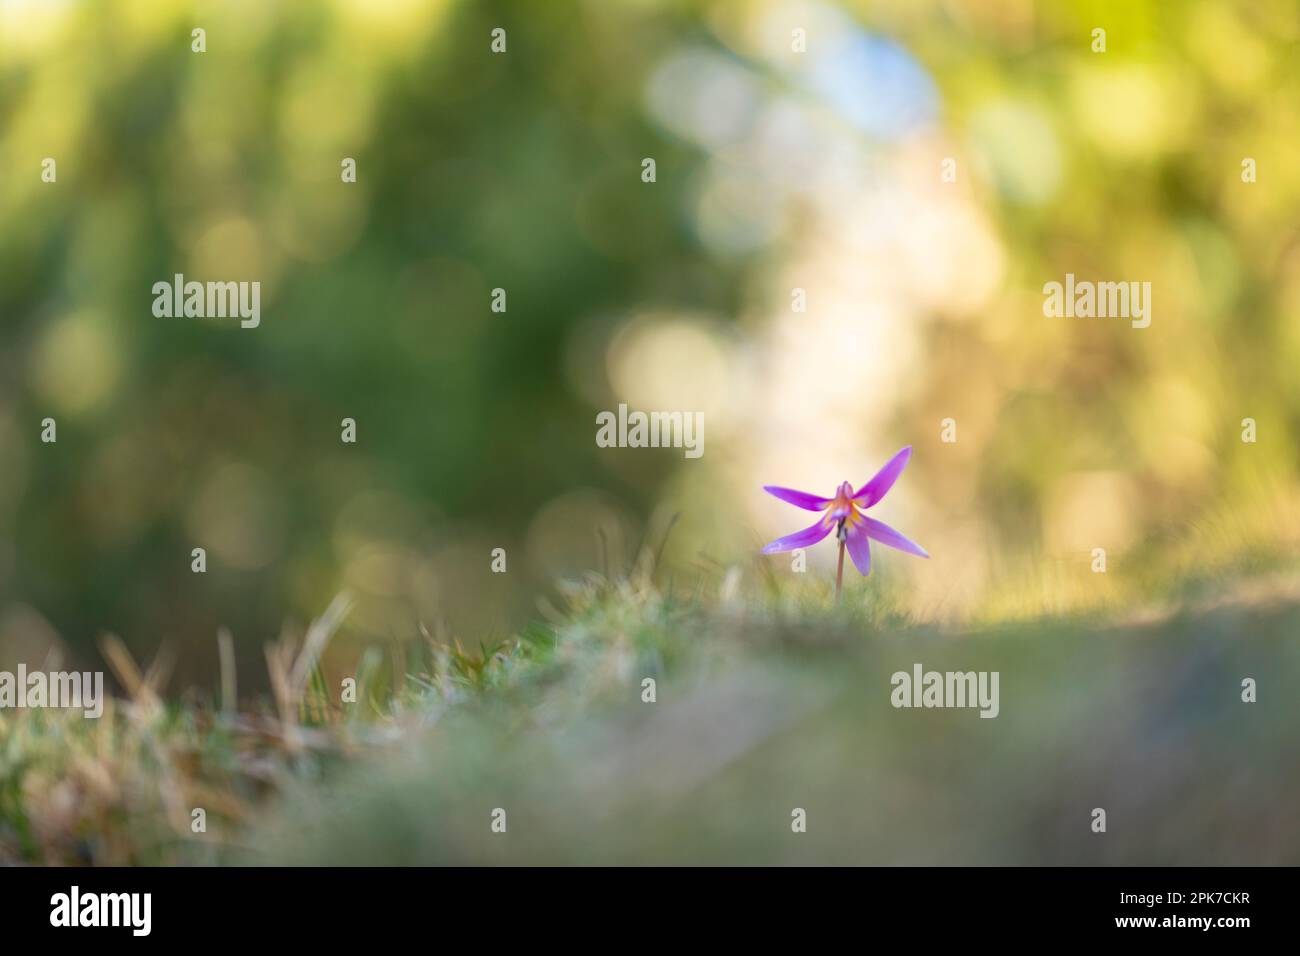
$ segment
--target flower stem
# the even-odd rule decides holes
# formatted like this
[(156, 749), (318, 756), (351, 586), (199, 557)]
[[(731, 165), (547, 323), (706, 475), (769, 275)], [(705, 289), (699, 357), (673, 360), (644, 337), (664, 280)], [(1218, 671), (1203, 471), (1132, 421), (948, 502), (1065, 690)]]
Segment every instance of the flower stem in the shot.
[(835, 599), (837, 606), (840, 602), (842, 583), (844, 562), (845, 546), (845, 539), (841, 536), (839, 539), (839, 548), (838, 563), (836, 579)]

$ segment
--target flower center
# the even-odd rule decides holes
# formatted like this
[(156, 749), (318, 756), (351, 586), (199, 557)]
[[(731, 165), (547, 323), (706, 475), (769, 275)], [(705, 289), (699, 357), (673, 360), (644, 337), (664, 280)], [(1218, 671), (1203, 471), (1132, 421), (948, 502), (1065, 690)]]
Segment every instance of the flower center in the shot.
[(837, 490), (836, 497), (831, 501), (826, 514), (826, 523), (835, 522), (837, 526), (837, 536), (843, 539), (847, 537), (848, 529), (856, 527), (861, 522), (861, 515), (852, 497), (852, 487), (848, 482), (844, 482)]

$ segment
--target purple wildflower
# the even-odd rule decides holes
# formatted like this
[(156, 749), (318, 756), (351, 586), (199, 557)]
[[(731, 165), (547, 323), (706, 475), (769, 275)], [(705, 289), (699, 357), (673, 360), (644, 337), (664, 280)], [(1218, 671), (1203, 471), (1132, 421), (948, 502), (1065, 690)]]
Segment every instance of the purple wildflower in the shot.
[(834, 529), (841, 546), (840, 571), (842, 576), (843, 552), (846, 548), (861, 576), (869, 574), (871, 560), (869, 542), (873, 539), (884, 545), (927, 558), (929, 554), (922, 548), (882, 522), (867, 516), (863, 512), (883, 499), (903, 470), (911, 455), (911, 446), (907, 446), (894, 455), (873, 478), (855, 492), (847, 480), (840, 485), (834, 497), (826, 498), (795, 490), (776, 486), (764, 486), (764, 490), (782, 500), (809, 511), (825, 511), (824, 515), (810, 527), (775, 540), (762, 549), (763, 553), (773, 553), (808, 547), (820, 541)]

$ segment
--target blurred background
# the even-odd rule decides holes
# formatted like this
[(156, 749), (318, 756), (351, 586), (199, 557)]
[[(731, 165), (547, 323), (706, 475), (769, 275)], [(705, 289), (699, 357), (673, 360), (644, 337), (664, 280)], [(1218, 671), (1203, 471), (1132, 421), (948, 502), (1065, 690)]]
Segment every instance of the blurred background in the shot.
[[(217, 628), (227, 626), (255, 676), (263, 642), (317, 614), (344, 588), (357, 599), (343, 641), (419, 641), (422, 628), (474, 642), (518, 626), (559, 578), (621, 567), (680, 513), (666, 550), (669, 567), (790, 570), (790, 556), (757, 557), (760, 544), (810, 521), (759, 490), (767, 482), (829, 493), (840, 480), (862, 483), (902, 444), (916, 447), (908, 472), (877, 513), (931, 551), (929, 563), (886, 551), (867, 587), (891, 587), (920, 620), (999, 619), (1144, 599), (1164, 587), (1287, 563), (1300, 539), (1300, 217), (1299, 10), (1294, 3), (875, 0), (871, 3), (377, 0), (70, 3), (65, 0), (0, 0), (0, 661), (39, 660), (55, 644), (86, 664), (105, 629), (146, 657), (165, 640), (180, 647), (178, 679), (211, 684)], [(261, 325), (153, 316), (151, 285), (173, 277), (261, 282)], [(597, 449), (594, 416), (623, 402), (636, 409), (703, 411), (705, 451)], [(1044, 318), (1042, 286), (1070, 272), (1085, 280), (1151, 282), (1153, 322)], [(809, 553), (809, 577), (830, 570), (833, 546)], [(207, 548), (207, 573), (191, 573), (191, 548)], [(506, 548), (508, 573), (491, 573), (491, 549)], [(357, 444), (339, 441), (343, 417), (356, 419)], [(57, 444), (40, 442), (45, 417), (57, 420)], [(357, 182), (339, 181), (343, 158), (356, 159)], [(1095, 547), (1107, 549), (1107, 574), (1091, 572)], [(206, 30), (206, 53), (191, 52), (192, 29)], [(491, 311), (492, 289), (506, 289), (507, 311)], [(1258, 441), (1242, 442), (1242, 419), (1255, 419)], [(506, 54), (489, 48), (496, 27), (506, 29)], [(57, 182), (41, 181), (46, 157), (57, 160)]]

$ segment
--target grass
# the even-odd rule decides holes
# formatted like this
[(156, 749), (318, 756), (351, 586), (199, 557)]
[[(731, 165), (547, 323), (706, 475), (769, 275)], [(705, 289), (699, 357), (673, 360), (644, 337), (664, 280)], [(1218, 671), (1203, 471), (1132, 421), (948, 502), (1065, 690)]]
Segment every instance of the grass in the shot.
[[(142, 671), (115, 640), (101, 648), (127, 696), (110, 702), (99, 722), (55, 710), (0, 714), (0, 862), (62, 864), (640, 862), (1296, 863), (1300, 853), (1291, 813), (1300, 784), (1300, 740), (1291, 692), (1300, 673), (1300, 599), (1289, 586), (1197, 590), (1197, 604), (1172, 596), (1165, 606), (960, 627), (914, 621), (892, 604), (878, 578), (858, 583), (834, 609), (821, 582), (791, 588), (767, 574), (700, 574), (689, 591), (637, 570), (615, 578), (593, 575), (563, 588), (565, 606), (502, 642), (470, 648), (426, 635), (396, 672), (372, 649), (356, 660), (357, 702), (343, 704), (320, 659), (347, 613), (347, 598), (339, 598), (299, 640), (280, 639), (265, 650), (272, 694), (255, 708), (234, 709), (234, 673), (223, 673), (223, 700), (182, 702), (161, 697), (165, 660)], [(1001, 714), (985, 721), (969, 710), (900, 710), (889, 706), (890, 674), (918, 663), (937, 670), (997, 670), (1001, 676)], [(808, 833), (792, 835), (789, 821), (796, 806), (808, 812)], [(1243, 677), (1259, 681), (1258, 703), (1240, 701)], [(1094, 807), (1108, 810), (1108, 833), (1089, 830)], [(491, 813), (507, 810), (506, 834), (491, 831)], [(192, 828), (195, 807), (206, 813), (205, 833)], [(655, 680), (656, 702), (643, 701), (645, 679)]]

